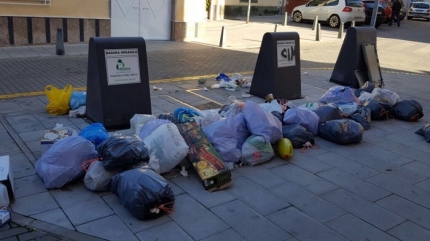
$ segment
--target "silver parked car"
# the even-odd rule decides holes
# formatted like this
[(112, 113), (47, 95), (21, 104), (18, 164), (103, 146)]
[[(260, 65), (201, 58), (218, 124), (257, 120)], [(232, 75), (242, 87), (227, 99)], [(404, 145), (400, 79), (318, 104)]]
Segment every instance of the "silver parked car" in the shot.
[(428, 21), (430, 21), (430, 3), (428, 2), (415, 2), (417, 3), (413, 3), (409, 10), (407, 19), (409, 20), (413, 18), (423, 18), (427, 20)]

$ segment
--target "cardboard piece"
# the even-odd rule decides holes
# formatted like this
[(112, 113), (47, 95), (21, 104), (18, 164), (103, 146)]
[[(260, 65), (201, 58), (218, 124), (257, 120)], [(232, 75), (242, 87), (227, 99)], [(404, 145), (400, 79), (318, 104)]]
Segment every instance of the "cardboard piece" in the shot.
[(52, 129), (54, 130), (47, 130), (44, 135), (40, 142), (40, 146), (41, 154), (43, 155), (54, 143), (63, 138), (64, 138), (77, 135), (77, 132), (71, 129), (64, 129), (56, 130)]
[(14, 194), (14, 182), (13, 173), (10, 166), (10, 160), (8, 155), (6, 156), (1, 156), (0, 159), (0, 182), (6, 186), (8, 193), (10, 203), (14, 202), (15, 199)]
[(197, 123), (193, 121), (180, 124), (177, 124), (179, 131), (187, 144), (190, 147), (187, 156), (200, 177), (206, 190), (211, 192), (220, 189), (224, 189), (232, 184), (231, 174), (215, 149)]

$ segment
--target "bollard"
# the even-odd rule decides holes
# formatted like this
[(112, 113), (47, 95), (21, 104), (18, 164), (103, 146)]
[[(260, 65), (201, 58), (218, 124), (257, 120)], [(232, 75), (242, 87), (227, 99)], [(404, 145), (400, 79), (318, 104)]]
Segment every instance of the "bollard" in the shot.
[(226, 39), (226, 33), (225, 28), (223, 25), (222, 28), (220, 40), (219, 47), (223, 47), (221, 48), (225, 47)]
[(339, 38), (341, 39), (344, 31), (344, 24), (342, 21), (339, 28), (338, 37)]
[(355, 27), (355, 21), (352, 21), (351, 23), (351, 27)]
[(312, 30), (315, 30), (317, 26), (318, 22), (318, 16), (315, 16), (314, 23), (313, 22)]
[(277, 32), (278, 24), (275, 24), (275, 27), (274, 32)]
[(62, 30), (61, 28), (57, 28), (57, 33), (56, 50), (56, 54), (59, 55), (65, 55), (64, 42)]
[(287, 26), (287, 22), (288, 14), (286, 11), (284, 14), (284, 17), (283, 26)]
[(321, 35), (320, 37), (321, 33), (321, 25), (322, 24), (318, 23), (316, 29), (316, 39), (314, 40), (319, 41), (321, 40)]

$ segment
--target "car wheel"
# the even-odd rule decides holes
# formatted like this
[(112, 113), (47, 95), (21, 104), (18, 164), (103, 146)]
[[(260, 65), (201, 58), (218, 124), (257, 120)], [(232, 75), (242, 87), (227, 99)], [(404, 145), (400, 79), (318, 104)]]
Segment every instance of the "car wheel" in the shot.
[(294, 11), (293, 17), (293, 21), (297, 23), (301, 22), (302, 20), (302, 16), (301, 12), (297, 11), (295, 13)]
[(339, 27), (340, 23), (340, 21), (339, 16), (335, 15), (332, 15), (329, 19), (329, 23), (330, 27), (335, 28)]
[(411, 20), (413, 18), (411, 17), (407, 17), (407, 20)]

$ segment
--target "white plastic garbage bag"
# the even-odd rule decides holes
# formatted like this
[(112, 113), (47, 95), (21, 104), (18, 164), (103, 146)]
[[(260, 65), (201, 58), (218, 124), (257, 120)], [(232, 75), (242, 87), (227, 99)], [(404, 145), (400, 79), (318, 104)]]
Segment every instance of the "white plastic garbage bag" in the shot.
[(274, 155), (274, 151), (270, 143), (266, 142), (264, 137), (260, 136), (252, 135), (246, 140), (242, 146), (242, 162), (248, 165), (252, 166), (269, 161)]
[(220, 120), (222, 118), (220, 114), (218, 112), (214, 111), (209, 111), (205, 112), (203, 117), (200, 123), (200, 124), (202, 128), (203, 129), (210, 125), (216, 121)]
[(135, 114), (130, 120), (130, 124), (131, 128), (134, 132), (134, 134), (139, 135), (140, 131), (140, 130), (144, 124), (148, 122), (149, 121), (154, 120), (157, 118), (153, 115), (143, 114)]
[(189, 148), (179, 131), (176, 125), (172, 123), (168, 123), (160, 126), (155, 130), (146, 138), (143, 140), (149, 148), (150, 154), (154, 150), (156, 150), (155, 156), (158, 158), (160, 167), (160, 173), (165, 173), (170, 171), (183, 160), (186, 156)]
[(338, 107), (344, 116), (348, 117), (354, 113), (357, 109), (358, 105), (356, 102), (350, 102), (352, 103), (339, 104)]
[(99, 161), (94, 161), (90, 163), (84, 178), (84, 183), (86, 187), (90, 190), (95, 191), (106, 191), (109, 181), (114, 175), (118, 174), (122, 170), (107, 171), (103, 166), (103, 162)]
[(354, 92), (350, 87), (338, 86), (333, 86), (321, 97), (319, 101), (325, 104), (332, 103), (338, 104), (341, 103), (346, 103), (353, 102), (357, 101), (357, 97), (356, 99)]
[(392, 106), (398, 102), (400, 98), (398, 94), (394, 92), (387, 89), (378, 88), (374, 88), (374, 89), (371, 94), (371, 100), (378, 102), (387, 104), (390, 106)]
[(37, 173), (43, 180), (46, 188), (59, 188), (72, 181), (80, 177), (85, 173), (82, 167), (83, 162), (99, 157), (95, 148), (95, 147), (91, 142), (80, 136), (74, 136), (70, 137), (64, 138), (57, 142), (49, 149), (48, 149), (36, 163), (35, 168)]

